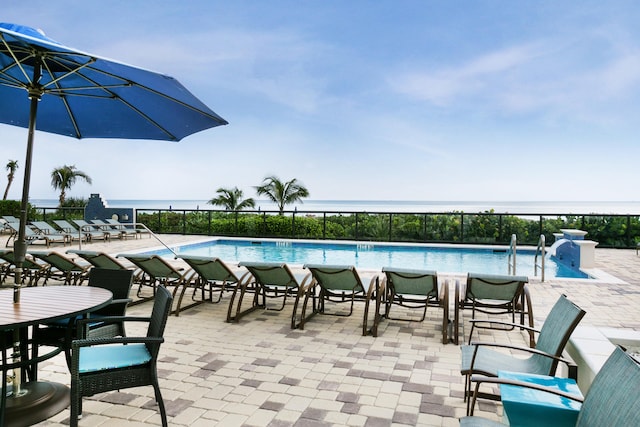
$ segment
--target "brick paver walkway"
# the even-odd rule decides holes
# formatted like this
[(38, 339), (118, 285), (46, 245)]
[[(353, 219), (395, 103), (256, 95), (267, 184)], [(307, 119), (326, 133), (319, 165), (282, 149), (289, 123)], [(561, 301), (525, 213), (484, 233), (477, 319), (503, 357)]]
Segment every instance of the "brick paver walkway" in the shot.
[[(352, 317), (315, 316), (302, 331), (290, 329), (291, 304), (283, 312), (267, 311), (253, 312), (236, 324), (225, 324), (228, 296), (220, 304), (202, 304), (169, 319), (159, 362), (160, 382), (171, 426), (401, 426), (456, 426), (465, 412), (459, 348), (452, 344), (444, 345), (440, 342), (439, 323), (440, 311), (430, 309), (426, 322), (382, 321), (378, 338), (361, 336), (361, 306)], [(534, 280), (530, 285), (537, 325), (541, 324), (554, 302), (563, 293), (587, 311), (583, 325), (623, 328), (640, 331), (640, 260), (635, 251), (596, 249), (596, 262), (606, 279), (589, 281), (555, 280), (543, 283)], [(86, 400), (80, 426), (143, 426), (160, 424), (151, 386), (98, 395)], [(113, 254), (134, 250), (142, 246), (157, 246), (152, 239), (143, 239), (86, 245), (89, 250), (104, 250)], [(69, 384), (69, 375), (62, 356), (41, 364), (40, 378)], [(526, 337), (517, 331), (506, 334), (482, 334), (482, 340), (495, 340), (524, 345)], [(482, 402), (477, 413), (497, 420), (502, 414), (500, 404)], [(69, 411), (65, 410), (41, 425), (68, 425)], [(128, 314), (148, 315), (152, 302), (130, 307)], [(169, 243), (200, 238), (180, 236), (162, 236)], [(130, 326), (128, 335), (143, 333), (139, 326)]]

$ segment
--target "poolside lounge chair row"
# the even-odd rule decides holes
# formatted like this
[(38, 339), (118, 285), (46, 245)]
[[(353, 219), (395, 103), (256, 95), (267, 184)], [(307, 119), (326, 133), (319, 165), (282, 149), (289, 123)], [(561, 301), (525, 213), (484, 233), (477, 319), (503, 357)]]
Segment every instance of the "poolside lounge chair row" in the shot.
[[(317, 314), (352, 315), (355, 301), (364, 302), (363, 334), (377, 335), (379, 322), (385, 318), (399, 320), (409, 319), (423, 321), (428, 307), (437, 307), (442, 310), (441, 325), (442, 341), (446, 343), (450, 340), (449, 298), (448, 283), (439, 281), (436, 272), (386, 268), (381, 273), (368, 273), (363, 276), (352, 266), (305, 265), (305, 274), (294, 274), (285, 263), (257, 263), (241, 262), (237, 268), (231, 268), (218, 258), (179, 255), (179, 259), (187, 265), (188, 269), (181, 269), (157, 255), (131, 254), (121, 254), (116, 257), (137, 268), (138, 302), (152, 298), (156, 286), (173, 287), (177, 303), (175, 314), (204, 302), (220, 302), (224, 292), (231, 293), (226, 321), (235, 322), (255, 310), (284, 310), (287, 299), (293, 300), (293, 311), (291, 317), (291, 328), (304, 329), (305, 324)], [(103, 268), (126, 268), (122, 261), (106, 254), (87, 251), (68, 250), (94, 265)], [(421, 309), (420, 317), (393, 317), (391, 312), (394, 305), (400, 307)], [(184, 296), (191, 292), (191, 301), (187, 303)], [(266, 302), (280, 300), (278, 305)], [(340, 303), (344, 303), (345, 309), (338, 309)], [(516, 288), (522, 291), (524, 282)], [(328, 310), (327, 304), (333, 305)]]
[[(91, 265), (86, 263), (78, 263), (75, 260), (55, 251), (29, 251), (22, 266), (23, 270), (23, 282), (28, 286), (46, 285), (50, 278), (60, 282), (64, 285), (82, 285), (88, 276)], [(4, 283), (9, 276), (15, 276), (15, 256), (13, 250), (0, 250), (0, 258), (3, 262), (0, 265), (1, 276), (0, 283)]]
[[(73, 257), (64, 257), (61, 253), (31, 251), (24, 271), (29, 284), (36, 285), (41, 278), (44, 285), (49, 278), (61, 280), (65, 284), (82, 284), (91, 266), (112, 269), (129, 269), (135, 267), (134, 282), (138, 285), (135, 304), (154, 298), (157, 286), (173, 287), (177, 306), (173, 313), (177, 315), (182, 311), (205, 302), (220, 302), (225, 291), (231, 293), (226, 320), (233, 323), (255, 310), (284, 310), (287, 298), (294, 300), (291, 321), (291, 328), (304, 329), (306, 323), (317, 314), (352, 315), (355, 301), (364, 302), (363, 334), (377, 336), (381, 319), (424, 321), (428, 307), (436, 307), (442, 310), (440, 329), (443, 343), (459, 342), (461, 326), (466, 325), (462, 316), (467, 308), (471, 313), (469, 343), (475, 330), (486, 328), (505, 328), (494, 322), (475, 318), (479, 312), (493, 317), (497, 314), (510, 314), (512, 326), (505, 327), (512, 330), (516, 324), (522, 329), (533, 327), (533, 315), (529, 293), (526, 287), (527, 278), (522, 276), (501, 276), (469, 274), (465, 283), (455, 282), (454, 319), (449, 319), (449, 283), (438, 279), (436, 271), (383, 268), (381, 274), (373, 272), (363, 276), (352, 266), (305, 265), (305, 274), (297, 275), (284, 263), (241, 262), (237, 269), (231, 269), (219, 258), (179, 255), (179, 259), (188, 265), (187, 269), (177, 267), (157, 255), (135, 254), (121, 254), (117, 257), (128, 261), (129, 265), (105, 253), (73, 249), (66, 251)], [(422, 310), (420, 317), (392, 317), (393, 306)], [(12, 271), (9, 250), (0, 255), (6, 261), (1, 270), (3, 281)], [(281, 300), (279, 306), (267, 305), (267, 300)], [(534, 333), (530, 331), (530, 346), (535, 347)], [(191, 302), (184, 300), (189, 290), (191, 294)], [(78, 256), (82, 258), (82, 264), (72, 259)]]
[[(145, 228), (141, 228), (131, 224), (122, 223), (114, 219), (102, 220), (94, 220), (90, 223), (84, 220), (71, 220), (73, 224), (66, 220), (52, 220), (56, 227), (45, 221), (34, 221), (25, 227), (25, 236), (29, 244), (42, 242), (48, 247), (54, 243), (70, 244), (75, 241), (88, 242), (95, 240), (109, 241), (114, 238), (125, 239), (131, 237), (135, 238), (149, 232)], [(12, 216), (3, 216), (3, 228), (9, 231), (9, 237), (6, 242), (6, 247), (9, 247), (11, 241), (18, 237), (19, 229), (19, 221)]]

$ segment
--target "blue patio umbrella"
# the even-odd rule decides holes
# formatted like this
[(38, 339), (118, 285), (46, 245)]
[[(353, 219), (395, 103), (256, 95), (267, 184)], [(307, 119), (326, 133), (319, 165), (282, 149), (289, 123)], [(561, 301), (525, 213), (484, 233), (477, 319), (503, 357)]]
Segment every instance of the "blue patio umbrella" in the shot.
[(116, 138), (178, 141), (191, 134), (227, 123), (172, 77), (132, 66), (67, 47), (45, 36), (42, 32), (29, 27), (0, 22), (0, 122), (12, 125), (28, 128), (27, 151), (24, 169), (24, 179), (18, 236), (14, 243), (16, 262), (16, 285), (14, 289), (14, 302), (18, 302), (20, 286), (22, 282), (21, 267), (26, 251), (25, 232), (34, 134), (36, 130), (79, 138)]

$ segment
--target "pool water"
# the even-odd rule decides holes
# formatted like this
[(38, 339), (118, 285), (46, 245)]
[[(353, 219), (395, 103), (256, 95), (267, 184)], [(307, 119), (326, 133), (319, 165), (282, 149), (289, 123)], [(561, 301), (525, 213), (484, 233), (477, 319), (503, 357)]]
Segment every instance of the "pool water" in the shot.
[[(312, 264), (329, 264), (354, 265), (358, 268), (379, 270), (386, 266), (401, 268), (436, 270), (440, 273), (456, 273), (465, 274), (469, 272), (492, 274), (508, 274), (508, 253), (505, 249), (487, 247), (473, 248), (450, 246), (405, 245), (361, 243), (323, 243), (300, 241), (242, 240), (214, 239), (209, 241), (179, 246), (171, 249), (177, 254), (217, 257), (228, 263), (246, 262), (283, 262), (294, 265)], [(557, 262), (552, 256), (545, 259), (545, 278), (589, 278), (585, 273)], [(521, 275), (534, 276), (534, 250), (517, 250), (516, 262), (516, 274)], [(174, 257), (169, 250), (153, 252), (166, 257)]]

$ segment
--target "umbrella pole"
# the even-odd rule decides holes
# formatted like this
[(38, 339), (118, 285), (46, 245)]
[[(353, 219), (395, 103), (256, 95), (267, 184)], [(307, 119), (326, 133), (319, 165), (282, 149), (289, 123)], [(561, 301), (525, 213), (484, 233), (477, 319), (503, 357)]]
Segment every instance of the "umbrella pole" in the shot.
[(18, 234), (17, 238), (14, 242), (14, 252), (16, 268), (15, 273), (14, 295), (13, 296), (14, 303), (20, 303), (20, 291), (23, 281), (22, 267), (26, 256), (27, 245), (25, 235), (26, 228), (30, 181), (32, 160), (33, 145), (37, 113), (38, 102), (40, 101), (42, 93), (42, 88), (38, 86), (41, 75), (41, 68), (38, 60), (34, 67), (34, 74), (31, 88), (29, 89), (30, 109), (28, 135), (24, 175), (22, 197), (20, 209), (20, 217)]

